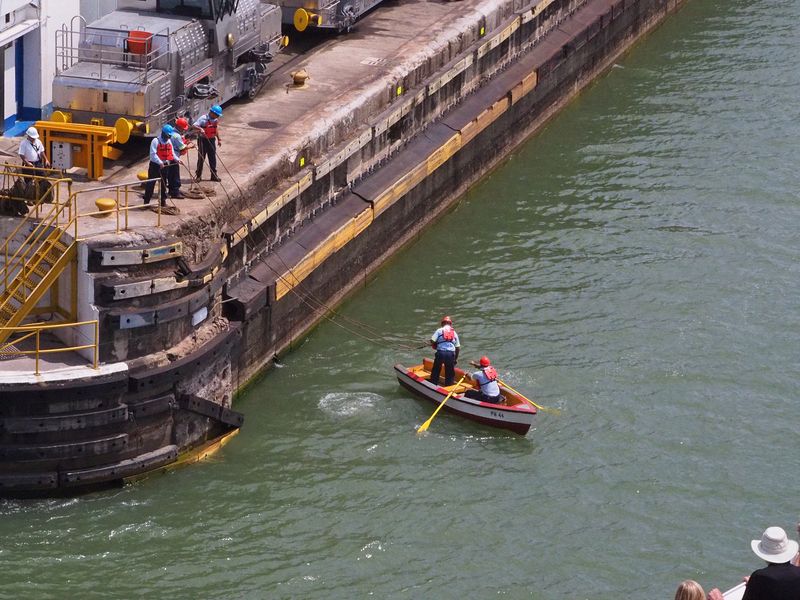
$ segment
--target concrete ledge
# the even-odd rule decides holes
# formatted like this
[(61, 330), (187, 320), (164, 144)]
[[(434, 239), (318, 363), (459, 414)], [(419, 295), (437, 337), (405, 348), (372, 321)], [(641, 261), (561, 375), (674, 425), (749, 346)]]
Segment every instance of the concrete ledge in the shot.
[(74, 386), (100, 385), (108, 380), (127, 379), (128, 367), (127, 363), (119, 362), (117, 363), (103, 364), (97, 369), (87, 366), (48, 370), (38, 375), (27, 372), (21, 373), (10, 370), (0, 371), (0, 392), (26, 392)]

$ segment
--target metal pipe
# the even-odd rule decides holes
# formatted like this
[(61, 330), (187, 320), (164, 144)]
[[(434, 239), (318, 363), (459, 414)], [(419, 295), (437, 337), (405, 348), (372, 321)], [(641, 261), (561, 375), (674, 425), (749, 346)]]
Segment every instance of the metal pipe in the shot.
[(94, 324), (94, 369), (98, 369), (99, 351), (99, 321), (95, 319)]
[(40, 339), (40, 330), (36, 330), (36, 344), (35, 367), (35, 375), (39, 375), (39, 361)]

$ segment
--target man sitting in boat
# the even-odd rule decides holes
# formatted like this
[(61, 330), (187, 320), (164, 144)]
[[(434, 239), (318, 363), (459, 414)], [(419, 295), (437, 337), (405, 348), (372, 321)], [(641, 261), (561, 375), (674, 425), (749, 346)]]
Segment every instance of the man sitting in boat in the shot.
[(479, 365), (473, 362), (473, 366), (480, 366), (480, 370), (473, 373), (472, 378), (480, 385), (480, 390), (469, 389), (464, 393), (469, 398), (485, 402), (497, 404), (503, 401), (498, 383), (498, 376), (497, 372), (491, 364), (490, 359), (486, 356), (481, 356)]
[(450, 386), (454, 384), (455, 380), (455, 366), (460, 349), (460, 342), (457, 334), (453, 326), (452, 319), (448, 316), (444, 316), (441, 321), (442, 326), (433, 333), (430, 340), (431, 346), (436, 352), (430, 378), (431, 383), (438, 386), (442, 364), (445, 370), (445, 386)]

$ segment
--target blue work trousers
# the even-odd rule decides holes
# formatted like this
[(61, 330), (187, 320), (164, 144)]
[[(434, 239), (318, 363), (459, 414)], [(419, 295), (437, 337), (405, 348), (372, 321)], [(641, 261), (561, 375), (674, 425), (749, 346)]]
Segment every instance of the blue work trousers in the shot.
[(444, 365), (445, 371), (445, 386), (453, 385), (455, 381), (455, 352), (451, 351), (437, 350), (435, 356), (430, 380), (434, 385), (438, 385), (439, 381), (441, 366)]
[[(168, 167), (163, 167), (157, 163), (150, 161), (148, 168), (148, 179), (155, 179), (160, 178), (160, 198), (162, 207), (166, 205), (167, 183)], [(144, 200), (144, 204), (149, 204), (151, 198), (153, 194), (154, 188), (157, 182), (155, 181), (148, 181), (145, 185)]]
[(204, 162), (206, 157), (208, 157), (208, 161), (211, 172), (211, 176), (212, 180), (218, 177), (217, 170), (217, 162), (216, 158), (217, 144), (216, 137), (210, 139), (201, 135), (198, 139), (198, 155), (196, 173), (196, 179), (200, 180), (202, 176)]
[(169, 165), (168, 170), (168, 184), (170, 197), (179, 194), (181, 185), (180, 164), (177, 160), (174, 163)]

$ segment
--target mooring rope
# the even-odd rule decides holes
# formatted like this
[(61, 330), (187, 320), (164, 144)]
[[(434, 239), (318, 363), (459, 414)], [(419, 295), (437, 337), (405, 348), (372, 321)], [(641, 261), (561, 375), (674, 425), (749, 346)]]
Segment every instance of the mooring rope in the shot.
[[(342, 314), (309, 291), (302, 291), (289, 279), (267, 262), (266, 257), (262, 254), (257, 260), (268, 268), (278, 279), (286, 284), (288, 289), (302, 302), (314, 312), (340, 328), (357, 337), (379, 345), (391, 345), (403, 350), (416, 350), (427, 347), (427, 343), (413, 346), (407, 343), (415, 344), (417, 340), (411, 340), (407, 338), (397, 338), (381, 334), (378, 330), (365, 323)], [(198, 180), (194, 176), (189, 165), (179, 162), (187, 170), (191, 182), (218, 214), (222, 212), (220, 208), (209, 196)], [(234, 183), (245, 204), (245, 209), (252, 220), (254, 217), (252, 208), (247, 202), (243, 191), (219, 155), (217, 155), (217, 160)], [(277, 257), (290, 276), (297, 281), (301, 281), (276, 250), (273, 255)], [(224, 184), (220, 182), (220, 185), (229, 202), (233, 201)], [(266, 234), (258, 228), (263, 238), (263, 242), (267, 242)], [(349, 323), (354, 327), (349, 327), (339, 320)], [(365, 333), (355, 328), (361, 328)]]

